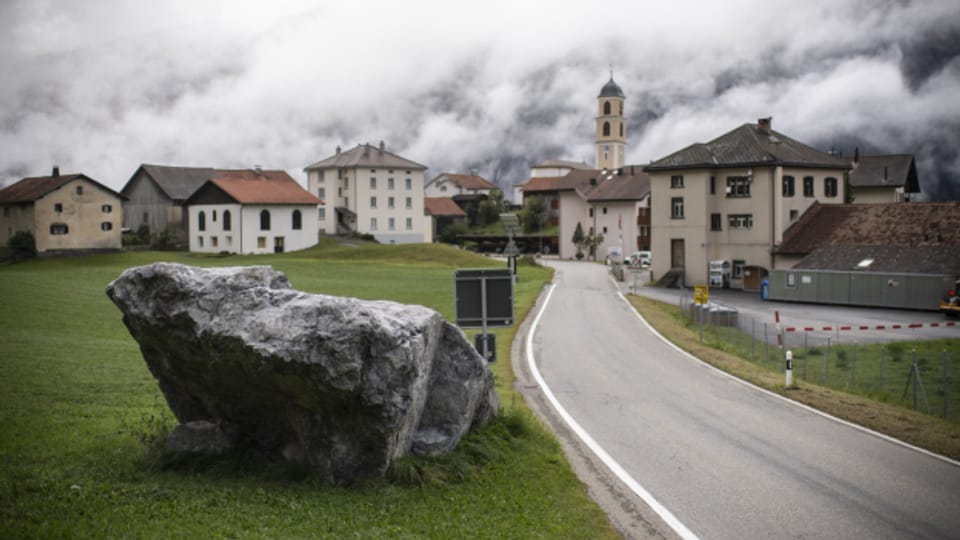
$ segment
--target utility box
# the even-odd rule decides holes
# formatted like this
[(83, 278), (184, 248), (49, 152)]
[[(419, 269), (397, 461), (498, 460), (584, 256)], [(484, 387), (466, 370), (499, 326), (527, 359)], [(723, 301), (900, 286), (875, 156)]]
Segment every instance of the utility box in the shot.
[(711, 260), (708, 267), (709, 273), (709, 287), (729, 288), (731, 271), (731, 262), (724, 260)]

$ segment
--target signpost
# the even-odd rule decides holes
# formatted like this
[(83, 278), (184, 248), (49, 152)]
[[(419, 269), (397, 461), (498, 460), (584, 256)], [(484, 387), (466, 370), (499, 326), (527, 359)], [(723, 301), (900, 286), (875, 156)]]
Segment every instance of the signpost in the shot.
[(499, 215), (501, 222), (505, 228), (508, 235), (508, 242), (503, 253), (507, 256), (508, 261), (508, 265), (513, 275), (516, 275), (516, 257), (519, 252), (513, 239), (514, 234), (519, 228), (519, 218), (516, 214), (508, 213), (504, 213)]
[(707, 285), (694, 285), (694, 303), (698, 305), (704, 305), (708, 304), (708, 300), (709, 294)]
[(513, 292), (513, 274), (509, 268), (484, 268), (482, 269), (459, 269), (455, 271), (455, 312), (456, 324), (463, 328), (482, 327), (482, 336), (478, 336), (480, 343), (477, 347), (488, 362), (496, 361), (495, 336), (487, 333), (487, 327), (511, 327), (514, 321)]

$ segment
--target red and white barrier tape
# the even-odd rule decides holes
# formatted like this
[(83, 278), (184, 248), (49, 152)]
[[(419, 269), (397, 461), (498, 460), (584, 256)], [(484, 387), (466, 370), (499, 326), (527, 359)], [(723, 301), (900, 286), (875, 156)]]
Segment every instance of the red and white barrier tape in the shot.
[(876, 325), (872, 326), (866, 325), (854, 326), (848, 325), (813, 327), (787, 327), (783, 330), (787, 332), (814, 332), (819, 331), (830, 332), (834, 331), (873, 330), (894, 330), (907, 328), (912, 329), (921, 328), (925, 326), (930, 327), (953, 327), (959, 324), (954, 321), (948, 321), (946, 322), (920, 323)]

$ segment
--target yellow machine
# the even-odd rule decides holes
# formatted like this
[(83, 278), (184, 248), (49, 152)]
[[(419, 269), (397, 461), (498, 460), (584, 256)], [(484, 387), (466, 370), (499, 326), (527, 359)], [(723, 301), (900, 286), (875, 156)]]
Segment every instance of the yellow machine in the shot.
[(939, 308), (945, 315), (955, 317), (960, 317), (960, 296), (958, 296), (958, 292), (960, 292), (960, 280), (957, 280), (954, 286), (940, 302), (939, 304)]

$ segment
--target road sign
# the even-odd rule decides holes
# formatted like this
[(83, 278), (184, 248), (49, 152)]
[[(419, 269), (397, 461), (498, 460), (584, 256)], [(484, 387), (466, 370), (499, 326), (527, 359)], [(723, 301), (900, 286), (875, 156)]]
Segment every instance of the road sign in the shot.
[(461, 327), (508, 327), (513, 325), (514, 320), (513, 297), (513, 277), (509, 268), (487, 268), (483, 269), (459, 269), (455, 271), (455, 296), (456, 324)]
[(700, 305), (706, 305), (708, 302), (708, 298), (709, 294), (707, 285), (694, 285), (694, 303)]

